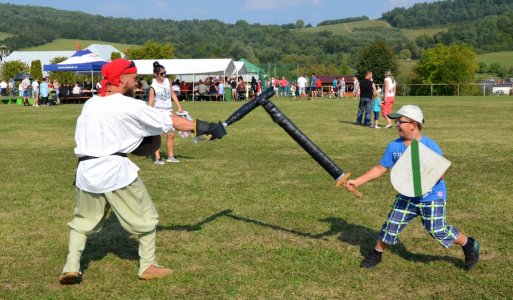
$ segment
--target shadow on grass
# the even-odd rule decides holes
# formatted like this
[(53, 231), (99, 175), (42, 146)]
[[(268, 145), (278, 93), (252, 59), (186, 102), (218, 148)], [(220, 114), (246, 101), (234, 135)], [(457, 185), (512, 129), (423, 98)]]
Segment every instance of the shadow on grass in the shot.
[[(361, 247), (360, 248), (360, 252), (362, 256), (366, 256), (374, 247), (379, 234), (379, 232), (362, 226), (348, 223), (343, 219), (332, 217), (331, 217), (320, 220), (331, 224), (330, 229), (324, 233), (318, 235), (333, 235), (338, 234), (338, 239), (342, 242)], [(403, 243), (399, 242), (398, 244), (389, 247), (386, 251), (393, 253), (409, 261), (419, 262), (427, 264), (434, 261), (445, 261), (458, 267), (463, 268), (463, 262), (455, 257), (447, 256), (428, 255), (410, 252)], [(430, 239), (430, 236), (426, 235), (426, 238)]]
[(86, 246), (81, 259), (81, 268), (83, 272), (86, 270), (91, 262), (101, 260), (110, 253), (115, 255), (122, 259), (135, 260), (139, 260), (138, 251), (138, 241), (130, 237), (130, 234), (122, 227), (114, 214), (110, 214), (105, 221), (102, 230), (99, 232), (88, 236)]
[[(157, 230), (190, 231), (197, 231), (202, 230), (202, 226), (214, 221), (221, 217), (226, 217), (231, 219), (272, 229), (289, 233), (297, 236), (314, 239), (323, 240), (327, 240), (328, 237), (338, 235), (338, 239), (342, 242), (350, 244), (355, 246), (359, 246), (361, 255), (364, 256), (374, 247), (379, 232), (363, 226), (348, 223), (344, 220), (339, 218), (329, 217), (318, 221), (329, 223), (330, 227), (327, 231), (319, 233), (311, 233), (283, 227), (278, 225), (270, 224), (257, 220), (237, 215), (230, 209), (226, 209), (215, 214), (195, 224), (187, 225), (158, 226)], [(405, 245), (399, 242), (398, 244), (388, 248), (387, 251), (395, 254), (407, 260), (424, 263), (426, 264), (435, 261), (445, 261), (458, 267), (463, 267), (463, 262), (456, 258), (449, 256), (440, 256), (415, 253), (408, 251)]]

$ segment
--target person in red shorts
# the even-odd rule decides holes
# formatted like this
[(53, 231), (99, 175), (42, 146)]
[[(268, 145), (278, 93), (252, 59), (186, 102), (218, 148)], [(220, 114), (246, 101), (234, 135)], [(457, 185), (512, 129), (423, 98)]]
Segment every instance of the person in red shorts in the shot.
[(392, 108), (395, 101), (396, 87), (396, 83), (394, 79), (390, 70), (385, 72), (384, 88), (383, 93), (383, 101), (382, 114), (385, 119), (387, 123), (385, 128), (393, 128), (392, 120), (388, 116), (388, 114), (392, 113)]

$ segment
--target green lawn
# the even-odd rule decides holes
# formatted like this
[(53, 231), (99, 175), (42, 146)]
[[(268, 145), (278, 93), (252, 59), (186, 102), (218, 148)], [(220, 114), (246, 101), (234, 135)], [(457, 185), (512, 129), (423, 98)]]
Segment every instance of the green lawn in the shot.
[[(415, 299), (510, 299), (513, 288), (513, 254), (512, 183), (513, 163), (511, 142), (513, 101), (512, 97), (399, 97), (395, 107), (408, 103), (416, 103), (424, 109), (426, 122), (424, 133), (437, 141), (452, 164), (446, 176), (448, 185), (448, 221), (463, 232), (479, 239), (482, 248), (480, 264), (469, 273), (462, 269), (463, 254), (458, 246), (445, 250), (429, 237), (418, 220), (409, 226), (401, 237), (401, 243), (385, 253), (383, 263), (371, 270), (359, 269), (359, 262), (371, 248), (395, 196), (387, 175), (360, 188), (365, 197), (359, 200), (343, 189), (336, 189), (334, 180), (314, 161), (259, 107), (242, 120), (228, 127), (228, 135), (220, 140), (195, 144), (189, 139), (178, 139), (174, 149), (181, 164), (154, 165), (150, 158), (130, 157), (141, 169), (140, 173), (159, 211), (160, 221), (157, 243), (157, 252), (160, 263), (175, 270), (171, 277), (160, 281), (142, 282), (137, 280), (137, 243), (121, 228), (114, 215), (108, 219), (103, 231), (90, 237), (83, 256), (83, 282), (75, 286), (61, 286), (56, 282), (66, 258), (68, 237), (67, 223), (72, 216), (74, 204), (72, 184), (76, 162), (74, 154), (74, 125), (82, 105), (66, 105), (36, 108), (0, 104), (0, 200), (0, 299), (212, 299), (226, 298), (247, 299), (327, 299), (388, 299), (396, 297)], [(316, 102), (297, 102), (278, 98), (272, 100), (287, 116), (345, 171), (358, 176), (377, 163), (387, 143), (398, 136), (394, 129), (372, 129), (353, 125), (357, 107), (356, 100), (336, 100), (322, 99)], [(187, 102), (182, 105), (193, 116), (208, 120), (223, 120), (242, 103)]]
[(137, 45), (124, 44), (93, 40), (84, 40), (62, 39), (57, 39), (49, 43), (39, 46), (22, 49), (24, 51), (61, 51), (76, 50), (77, 42), (80, 42), (81, 49), (85, 49), (92, 44), (107, 44), (111, 45), (119, 50), (123, 52), (128, 48), (135, 47)]

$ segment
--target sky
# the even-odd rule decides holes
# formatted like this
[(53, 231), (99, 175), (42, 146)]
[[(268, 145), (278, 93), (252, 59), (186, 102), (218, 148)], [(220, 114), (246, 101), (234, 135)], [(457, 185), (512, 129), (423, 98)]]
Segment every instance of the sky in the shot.
[(9, 3), (23, 5), (45, 6), (68, 11), (80, 11), (96, 15), (115, 17), (125, 17), (137, 19), (159, 18), (172, 20), (211, 19), (216, 19), (226, 23), (232, 24), (240, 20), (244, 20), (251, 24), (257, 23), (264, 24), (280, 24), (295, 23), (299, 19), (303, 20), (305, 24), (310, 24), (314, 26), (323, 21), (328, 20), (367, 16), (371, 19), (380, 18), (382, 13), (389, 11), (397, 7), (411, 7), (414, 3), (432, 2), (436, 0), (216, 0), (184, 0), (180, 1), (170, 0), (154, 0), (150, 1), (140, 0), (83, 0), (79, 1), (67, 0), (0, 0), (0, 3)]

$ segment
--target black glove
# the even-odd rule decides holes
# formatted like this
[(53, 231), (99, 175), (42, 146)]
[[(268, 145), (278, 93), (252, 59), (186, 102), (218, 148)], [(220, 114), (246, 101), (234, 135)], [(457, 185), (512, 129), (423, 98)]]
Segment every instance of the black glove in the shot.
[(194, 133), (196, 136), (205, 135), (210, 135), (210, 139), (213, 140), (222, 138), (223, 136), (227, 134), (227, 133), (224, 127), (221, 123), (222, 122), (213, 123), (215, 122), (208, 122), (197, 119), (195, 119), (195, 126)]

